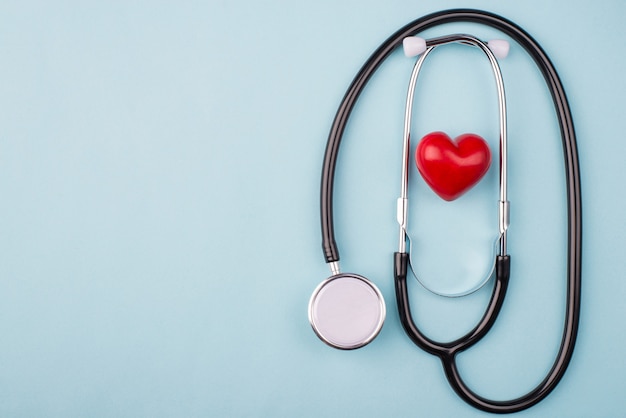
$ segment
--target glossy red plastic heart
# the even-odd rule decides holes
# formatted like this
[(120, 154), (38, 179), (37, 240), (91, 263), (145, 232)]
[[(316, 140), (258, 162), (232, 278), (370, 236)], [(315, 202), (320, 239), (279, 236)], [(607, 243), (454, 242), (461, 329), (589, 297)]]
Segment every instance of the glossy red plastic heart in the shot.
[(423, 137), (417, 147), (415, 157), (417, 168), (427, 183), (437, 195), (447, 201), (455, 200), (479, 182), (489, 169), (491, 162), (491, 154), (487, 142), (480, 136), (473, 134), (464, 134), (452, 140), (448, 135), (442, 132), (432, 132)]

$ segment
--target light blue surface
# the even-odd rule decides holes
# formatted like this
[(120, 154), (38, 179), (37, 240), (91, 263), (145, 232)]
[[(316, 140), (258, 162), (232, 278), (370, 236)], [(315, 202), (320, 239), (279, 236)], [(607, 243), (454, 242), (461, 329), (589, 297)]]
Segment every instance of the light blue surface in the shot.
[[(336, 351), (322, 344), (310, 329), (305, 311), (312, 289), (329, 274), (321, 255), (318, 213), (319, 176), (326, 137), (335, 111), (353, 76), (372, 51), (400, 26), (427, 13), (450, 7), (474, 7), (502, 14), (528, 30), (551, 56), (569, 96), (578, 135), (584, 206), (583, 304), (579, 338), (573, 360), (562, 382), (546, 400), (517, 417), (614, 417), (623, 415), (626, 386), (625, 280), (623, 164), (626, 148), (623, 138), (626, 5), (622, 2), (379, 1), (255, 2), (173, 2), (123, 1), (106, 2), (4, 1), (0, 5), (0, 401), (1, 417), (158, 417), (487, 416), (463, 403), (449, 388), (437, 359), (417, 349), (402, 332), (395, 309), (391, 256), (397, 245), (395, 203), (399, 190), (402, 115), (407, 81), (413, 61), (395, 52), (373, 78), (355, 109), (342, 146), (336, 188), (336, 222), (343, 269), (365, 275), (377, 283), (387, 300), (388, 318), (380, 336), (369, 346), (353, 352)], [(532, 64), (516, 46), (502, 65), (509, 101), (512, 284), (503, 312), (491, 334), (459, 360), (469, 385), (482, 395), (504, 398), (520, 396), (540, 382), (558, 349), (564, 305), (564, 182), (557, 127), (546, 88)], [(486, 61), (475, 51), (452, 46), (429, 58), (417, 92), (414, 136), (439, 128), (453, 135), (472, 130), (487, 136), (497, 132), (493, 83)], [(492, 171), (479, 187), (444, 210), (415, 175), (412, 187), (411, 226), (417, 248), (441, 241), (450, 248), (432, 248), (432, 262), (454, 269), (464, 264), (449, 262), (447, 251), (465, 254), (463, 246), (489, 248), (477, 234), (495, 228), (496, 174)], [(488, 298), (488, 289), (456, 301), (441, 300), (413, 286), (416, 321), (434, 338), (452, 339), (473, 326)], [(471, 25), (455, 25), (428, 32), (433, 35), (464, 31), (489, 39), (495, 32)], [(461, 230), (465, 223), (480, 226), (468, 231)]]

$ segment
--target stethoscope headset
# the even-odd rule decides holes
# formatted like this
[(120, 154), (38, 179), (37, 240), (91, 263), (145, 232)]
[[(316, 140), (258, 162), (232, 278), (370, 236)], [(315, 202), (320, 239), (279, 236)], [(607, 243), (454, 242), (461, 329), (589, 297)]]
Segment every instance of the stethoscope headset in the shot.
[[(386, 314), (382, 293), (365, 277), (351, 273), (341, 273), (339, 267), (339, 255), (334, 236), (333, 213), (333, 182), (340, 142), (350, 114), (361, 92), (374, 72), (396, 47), (404, 43), (406, 55), (420, 55), (411, 74), (405, 117), (401, 196), (398, 200), (397, 216), (400, 227), (399, 251), (394, 254), (394, 273), (397, 304), (401, 323), (411, 340), (419, 347), (440, 359), (447, 379), (454, 390), (464, 401), (476, 408), (493, 413), (512, 413), (531, 407), (546, 397), (556, 386), (565, 373), (573, 353), (579, 322), (581, 290), (582, 218), (579, 168), (575, 135), (571, 113), (561, 82), (549, 58), (536, 41), (520, 27), (508, 20), (490, 13), (476, 10), (457, 9), (433, 13), (413, 21), (389, 37), (368, 59), (350, 85), (340, 105), (331, 128), (324, 157), (321, 186), (321, 219), (323, 252), (332, 274), (316, 288), (309, 303), (309, 320), (317, 336), (332, 347), (347, 350), (359, 348), (371, 342), (381, 330)], [(490, 61), (494, 74), (498, 91), (500, 120), (500, 184), (498, 249), (493, 268), (494, 286), (489, 303), (482, 318), (476, 326), (465, 335), (451, 342), (436, 342), (420, 332), (412, 318), (407, 287), (407, 274), (410, 268), (410, 253), (407, 249), (408, 236), (406, 232), (409, 145), (411, 109), (416, 80), (423, 62), (433, 48), (450, 43), (461, 43), (480, 48)], [(502, 31), (525, 49), (540, 70), (551, 93), (559, 124), (562, 141), (566, 176), (568, 241), (566, 314), (561, 344), (553, 366), (542, 382), (533, 390), (517, 399), (500, 401), (487, 399), (476, 394), (463, 382), (456, 364), (456, 355), (470, 348), (486, 335), (496, 320), (504, 302), (510, 274), (510, 257), (507, 253), (506, 236), (509, 220), (509, 203), (507, 199), (507, 185), (506, 114), (504, 90), (496, 55), (506, 55), (507, 48), (496, 41), (493, 46), (468, 35), (453, 35), (425, 40), (415, 37), (420, 31), (451, 22), (469, 22), (483, 24)], [(443, 294), (443, 296), (462, 296), (476, 290), (485, 283), (480, 283), (477, 287), (455, 294)]]

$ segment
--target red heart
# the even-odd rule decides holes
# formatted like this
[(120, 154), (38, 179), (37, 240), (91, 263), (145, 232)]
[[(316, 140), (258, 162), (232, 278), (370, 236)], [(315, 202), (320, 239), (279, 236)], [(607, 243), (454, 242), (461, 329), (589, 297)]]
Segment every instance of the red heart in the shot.
[(415, 157), (417, 168), (427, 183), (433, 190), (437, 194), (446, 201), (451, 201), (459, 197), (480, 181), (489, 169), (491, 162), (491, 154), (487, 142), (479, 136), (474, 134), (464, 134), (458, 137), (454, 141), (446, 134), (442, 132), (432, 132), (423, 137), (417, 147)]

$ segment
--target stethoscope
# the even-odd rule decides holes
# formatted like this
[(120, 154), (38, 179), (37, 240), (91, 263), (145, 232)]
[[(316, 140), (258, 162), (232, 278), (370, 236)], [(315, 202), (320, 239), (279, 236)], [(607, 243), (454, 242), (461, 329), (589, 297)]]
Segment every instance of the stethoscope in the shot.
[[(433, 13), (414, 21), (397, 31), (376, 50), (363, 66), (348, 89), (336, 114), (329, 136), (324, 159), (321, 186), (321, 220), (324, 255), (332, 274), (315, 289), (309, 303), (309, 320), (317, 336), (332, 347), (347, 350), (362, 347), (372, 341), (381, 330), (386, 314), (385, 304), (381, 293), (371, 281), (360, 275), (340, 272), (338, 251), (334, 236), (333, 213), (333, 182), (340, 142), (349, 116), (360, 94), (370, 77), (395, 48), (404, 42), (406, 55), (419, 55), (410, 78), (405, 117), (401, 194), (397, 206), (397, 216), (400, 227), (399, 250), (394, 255), (394, 274), (397, 304), (400, 320), (407, 334), (416, 345), (441, 360), (447, 378), (454, 391), (465, 401), (476, 408), (493, 413), (511, 413), (529, 408), (544, 399), (556, 386), (564, 374), (573, 353), (579, 323), (581, 287), (582, 223), (580, 181), (576, 142), (571, 112), (560, 80), (550, 60), (535, 40), (516, 24), (499, 16), (482, 11), (458, 9)], [(469, 333), (453, 341), (442, 343), (430, 339), (419, 330), (412, 319), (407, 288), (407, 274), (410, 268), (410, 241), (406, 232), (408, 199), (408, 164), (410, 145), (410, 120), (414, 90), (419, 71), (428, 54), (439, 46), (451, 43), (462, 43), (481, 49), (490, 61), (495, 76), (499, 102), (500, 126), (500, 164), (499, 231), (497, 250), (493, 267), (494, 286), (490, 301), (481, 320)], [(509, 203), (507, 199), (506, 109), (503, 83), (496, 55), (506, 55), (506, 44), (496, 40), (492, 46), (470, 35), (453, 35), (425, 40), (414, 36), (420, 32), (432, 27), (451, 22), (473, 22), (487, 25), (502, 31), (524, 48), (533, 59), (543, 75), (552, 96), (561, 131), (567, 184), (568, 232), (567, 291), (565, 323), (560, 349), (552, 368), (542, 382), (533, 390), (517, 399), (500, 401), (487, 399), (478, 395), (468, 388), (460, 376), (456, 363), (456, 355), (468, 349), (482, 339), (492, 327), (502, 307), (510, 276), (510, 257), (507, 253), (507, 231), (509, 223)], [(476, 291), (486, 280), (460, 293), (449, 294), (428, 289), (444, 296), (460, 296)]]

